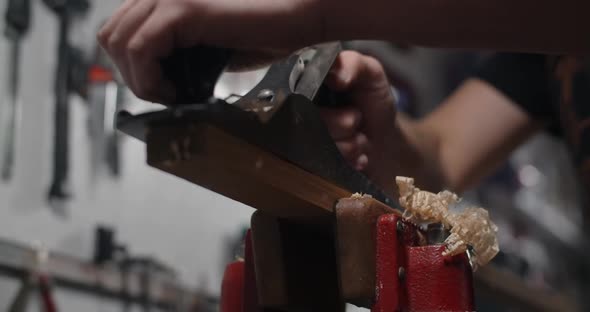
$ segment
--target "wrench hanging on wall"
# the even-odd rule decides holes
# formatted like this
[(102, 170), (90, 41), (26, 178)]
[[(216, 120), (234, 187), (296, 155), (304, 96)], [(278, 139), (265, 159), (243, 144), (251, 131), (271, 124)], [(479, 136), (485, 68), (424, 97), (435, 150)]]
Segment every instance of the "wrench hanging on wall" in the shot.
[(0, 111), (0, 115), (2, 126), (0, 133), (2, 133), (2, 152), (1, 175), (3, 180), (10, 180), (13, 174), (14, 161), (15, 157), (15, 144), (19, 125), (20, 107), (19, 102), (20, 58), (21, 46), (22, 40), (30, 28), (31, 18), (31, 4), (30, 0), (9, 0), (7, 6), (5, 14), (5, 20), (6, 24), (5, 35), (10, 42), (10, 48), (7, 66), (9, 73), (7, 79), (6, 102)]
[(89, 0), (43, 0), (46, 5), (56, 14), (59, 20), (59, 28), (58, 57), (55, 82), (55, 122), (53, 164), (53, 176), (48, 196), (48, 200), (53, 207), (59, 207), (63, 201), (67, 199), (70, 195), (67, 189), (69, 162), (69, 96), (74, 89), (72, 74), (75, 73), (74, 67), (76, 64), (75, 60), (80, 60), (79, 54), (76, 54), (69, 41), (69, 32), (73, 16), (84, 14), (89, 9)]

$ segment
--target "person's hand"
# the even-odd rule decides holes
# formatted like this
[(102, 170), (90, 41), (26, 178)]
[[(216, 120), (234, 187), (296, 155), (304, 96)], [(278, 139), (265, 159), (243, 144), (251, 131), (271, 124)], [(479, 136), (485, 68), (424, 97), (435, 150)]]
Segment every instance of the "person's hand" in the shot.
[(114, 61), (131, 90), (140, 98), (155, 102), (164, 102), (173, 101), (175, 94), (174, 86), (162, 77), (160, 61), (171, 54), (175, 48), (185, 48), (200, 45), (209, 45), (227, 48), (236, 48), (253, 55), (262, 50), (266, 54), (292, 50), (321, 40), (321, 16), (321, 10), (316, 9), (319, 0), (126, 0), (99, 32), (98, 40)]
[(339, 55), (326, 80), (326, 84), (332, 91), (342, 94), (342, 98), (345, 102), (341, 108), (322, 108), (322, 116), (335, 142), (345, 159), (355, 168), (364, 173), (374, 182), (388, 192), (393, 190), (394, 177), (393, 173), (394, 169), (396, 136), (399, 132), (396, 126), (396, 113), (392, 89), (382, 66), (376, 59), (351, 51), (344, 51)]

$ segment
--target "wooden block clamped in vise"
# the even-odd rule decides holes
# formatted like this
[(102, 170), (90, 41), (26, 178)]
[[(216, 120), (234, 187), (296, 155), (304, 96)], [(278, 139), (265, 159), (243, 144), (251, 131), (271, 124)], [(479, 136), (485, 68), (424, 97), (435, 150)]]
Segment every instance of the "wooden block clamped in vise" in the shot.
[(362, 306), (369, 306), (374, 301), (376, 280), (377, 222), (380, 216), (387, 214), (395, 214), (399, 216), (399, 212), (369, 197), (354, 196), (340, 199), (335, 208), (336, 222), (337, 252), (339, 265), (340, 285), (342, 296), (352, 302)]
[(287, 218), (301, 218), (328, 217), (332, 213), (334, 204), (340, 198), (350, 196), (351, 193), (274, 155), (225, 132), (211, 124), (203, 123), (194, 123), (155, 127), (150, 129), (146, 137), (148, 163), (152, 166), (209, 189), (272, 215)]

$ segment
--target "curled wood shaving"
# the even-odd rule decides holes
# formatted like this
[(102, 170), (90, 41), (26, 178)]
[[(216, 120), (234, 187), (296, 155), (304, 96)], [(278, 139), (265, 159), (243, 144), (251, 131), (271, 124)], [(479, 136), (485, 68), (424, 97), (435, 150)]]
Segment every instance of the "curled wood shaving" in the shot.
[(472, 251), (471, 260), (474, 265), (473, 269), (486, 264), (498, 253), (499, 249), (496, 235), (498, 228), (491, 220), (488, 213), (485, 209), (477, 207), (470, 207), (459, 213), (449, 212), (449, 206), (457, 203), (461, 199), (455, 194), (448, 191), (443, 191), (436, 194), (421, 190), (414, 186), (414, 179), (406, 177), (397, 177), (396, 181), (400, 196), (399, 200), (400, 204), (405, 210), (403, 214), (404, 218), (416, 224), (421, 223), (440, 223), (451, 232), (445, 242), (446, 248), (442, 254), (449, 257), (466, 251), (470, 245)]

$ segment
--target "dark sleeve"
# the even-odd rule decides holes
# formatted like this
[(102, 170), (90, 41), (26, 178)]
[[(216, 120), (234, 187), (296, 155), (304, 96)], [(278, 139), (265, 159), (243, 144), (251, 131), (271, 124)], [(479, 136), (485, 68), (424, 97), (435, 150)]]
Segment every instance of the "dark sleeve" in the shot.
[(547, 61), (547, 56), (536, 54), (498, 53), (484, 60), (480, 65), (473, 76), (489, 83), (512, 100), (520, 107), (531, 116), (536, 119), (545, 122), (553, 132), (558, 129), (559, 124), (557, 107), (554, 103), (550, 85), (549, 67)]

